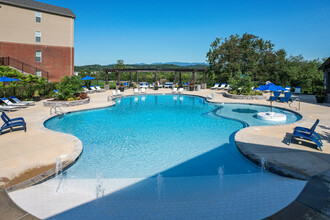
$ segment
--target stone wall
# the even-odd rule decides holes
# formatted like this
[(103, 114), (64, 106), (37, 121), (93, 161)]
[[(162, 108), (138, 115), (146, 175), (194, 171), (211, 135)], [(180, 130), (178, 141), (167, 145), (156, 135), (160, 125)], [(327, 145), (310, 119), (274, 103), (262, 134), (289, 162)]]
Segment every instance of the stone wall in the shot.
[(90, 102), (90, 98), (85, 98), (87, 99), (72, 101), (56, 101), (48, 100), (43, 102), (43, 106), (46, 107), (51, 107), (55, 106), (64, 107), (68, 107), (87, 104)]
[(223, 95), (225, 97), (235, 99), (250, 100), (266, 100), (267, 98), (266, 96), (262, 95), (238, 95), (230, 94), (226, 92), (224, 92)]

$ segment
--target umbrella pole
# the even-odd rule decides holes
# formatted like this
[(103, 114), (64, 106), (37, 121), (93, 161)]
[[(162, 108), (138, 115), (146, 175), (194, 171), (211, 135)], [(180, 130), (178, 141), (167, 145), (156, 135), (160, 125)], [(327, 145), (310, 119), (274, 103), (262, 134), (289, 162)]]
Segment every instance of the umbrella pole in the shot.
[(271, 113), (272, 111), (272, 101), (270, 101), (271, 105)]

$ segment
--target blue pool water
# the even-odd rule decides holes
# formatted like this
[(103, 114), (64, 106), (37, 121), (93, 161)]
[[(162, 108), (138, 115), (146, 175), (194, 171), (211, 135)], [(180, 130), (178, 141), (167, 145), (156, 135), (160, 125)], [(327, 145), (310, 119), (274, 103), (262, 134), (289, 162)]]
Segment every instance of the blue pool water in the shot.
[[(221, 166), (226, 174), (243, 174), (260, 172), (260, 168), (241, 155), (236, 148), (234, 141), (235, 133), (246, 126), (254, 126), (274, 124), (280, 124), (267, 122), (256, 118), (256, 113), (271, 110), (266, 106), (239, 104), (215, 104), (207, 103), (203, 98), (179, 95), (149, 95), (121, 98), (116, 100), (116, 105), (108, 108), (70, 113), (60, 117), (53, 118), (45, 122), (45, 127), (57, 131), (71, 134), (77, 137), (82, 141), (84, 149), (80, 159), (68, 170), (69, 178), (90, 179), (101, 173), (103, 178), (142, 178), (153, 177), (160, 173), (165, 177), (179, 177), (217, 175)], [(301, 119), (300, 115), (281, 109), (273, 108), (273, 111), (287, 114), (287, 120), (283, 123), (291, 123)]]

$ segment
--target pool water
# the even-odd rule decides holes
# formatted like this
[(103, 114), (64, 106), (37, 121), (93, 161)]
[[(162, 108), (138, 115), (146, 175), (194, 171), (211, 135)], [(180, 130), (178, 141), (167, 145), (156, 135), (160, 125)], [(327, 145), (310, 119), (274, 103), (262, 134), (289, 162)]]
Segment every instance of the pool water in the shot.
[[(71, 134), (79, 138), (83, 144), (83, 153), (79, 159), (68, 171), (68, 177), (74, 179), (93, 179), (102, 172), (102, 178), (141, 178), (156, 177), (159, 173), (164, 177), (181, 177), (218, 175), (220, 167), (224, 175), (239, 174), (260, 173), (260, 168), (241, 155), (236, 148), (234, 138), (235, 133), (246, 126), (254, 126), (280, 124), (280, 123), (262, 121), (256, 117), (258, 112), (269, 111), (271, 107), (245, 104), (213, 104), (206, 102), (204, 98), (180, 95), (148, 95), (144, 96), (135, 96), (116, 99), (116, 105), (108, 108), (70, 113), (66, 114), (62, 117), (55, 117), (45, 122), (45, 127), (57, 131)], [(279, 112), (287, 115), (287, 119), (284, 123), (291, 123), (301, 119), (300, 115), (281, 109), (273, 108), (273, 112)]]

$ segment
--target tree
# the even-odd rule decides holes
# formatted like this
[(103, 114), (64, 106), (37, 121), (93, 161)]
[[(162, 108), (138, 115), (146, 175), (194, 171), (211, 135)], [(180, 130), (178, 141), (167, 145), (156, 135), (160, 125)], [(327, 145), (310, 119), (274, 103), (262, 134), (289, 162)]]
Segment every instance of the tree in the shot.
[(262, 69), (267, 70), (264, 75), (271, 75), (274, 68), (274, 62), (275, 64), (277, 55), (273, 48), (275, 46), (270, 41), (266, 41), (254, 35), (245, 33), (241, 37), (236, 34), (224, 39), (218, 38), (211, 44), (211, 48), (207, 54), (211, 72), (217, 75), (220, 81), (227, 82), (231, 78), (237, 75), (245, 75), (248, 73), (254, 81), (264, 80), (264, 77), (259, 74)]
[(117, 62), (114, 66), (115, 69), (125, 69), (126, 67), (125, 63), (124, 65), (124, 60), (120, 59), (121, 60), (117, 60)]
[(274, 46), (269, 40), (265, 40), (254, 35), (245, 33), (241, 37), (236, 34), (224, 39), (218, 38), (211, 44), (211, 48), (207, 54), (207, 57), (210, 65), (209, 68), (208, 75), (211, 76), (215, 75), (218, 79), (219, 82), (228, 82), (230, 81), (237, 82), (241, 75), (246, 75), (252, 78), (251, 80), (260, 84), (264, 84), (267, 80), (279, 85), (295, 87), (296, 86), (300, 86), (305, 93), (312, 93), (319, 90), (322, 85), (322, 81), (323, 77), (322, 73), (318, 68), (321, 64), (319, 60), (307, 61), (300, 55), (287, 58), (287, 53), (284, 49), (274, 50)]

